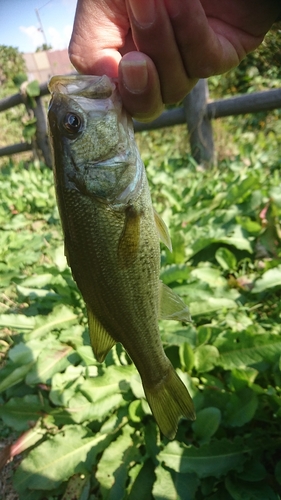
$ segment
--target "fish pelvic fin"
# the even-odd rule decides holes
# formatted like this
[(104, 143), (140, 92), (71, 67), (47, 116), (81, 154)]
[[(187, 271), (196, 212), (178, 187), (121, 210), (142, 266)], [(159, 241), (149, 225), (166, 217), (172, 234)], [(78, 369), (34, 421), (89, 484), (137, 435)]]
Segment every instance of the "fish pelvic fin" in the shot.
[(171, 364), (168, 372), (164, 379), (153, 388), (144, 385), (144, 389), (147, 400), (157, 423), (162, 433), (169, 439), (173, 439), (176, 435), (179, 419), (183, 416), (190, 420), (195, 420), (196, 418), (194, 406), (192, 399), (187, 389), (172, 366)]
[(110, 350), (115, 344), (115, 340), (110, 336), (106, 330), (99, 321), (93, 314), (91, 310), (87, 306), (88, 315), (88, 319), (90, 340), (93, 351), (96, 358), (98, 362), (103, 362), (106, 356)]
[(172, 251), (172, 245), (168, 229), (165, 223), (161, 217), (156, 211), (154, 208), (154, 217), (156, 226), (159, 236), (160, 240), (164, 243), (169, 250), (171, 253)]
[(188, 307), (180, 297), (171, 289), (166, 285), (160, 281), (159, 286), (159, 311), (158, 315), (159, 319), (164, 319), (175, 320), (183, 322), (190, 322), (191, 318)]

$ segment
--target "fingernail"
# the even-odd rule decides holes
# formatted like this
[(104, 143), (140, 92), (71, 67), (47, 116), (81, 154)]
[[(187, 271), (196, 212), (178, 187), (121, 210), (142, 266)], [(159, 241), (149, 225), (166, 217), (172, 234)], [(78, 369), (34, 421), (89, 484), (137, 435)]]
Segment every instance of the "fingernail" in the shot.
[(134, 17), (138, 24), (139, 24), (144, 27), (151, 25), (154, 22), (155, 18), (155, 7), (154, 0), (129, 0), (130, 6)]
[(124, 85), (130, 92), (135, 93), (141, 93), (146, 89), (148, 80), (148, 76), (147, 65), (145, 60), (135, 61), (121, 60), (120, 66), (122, 77)]

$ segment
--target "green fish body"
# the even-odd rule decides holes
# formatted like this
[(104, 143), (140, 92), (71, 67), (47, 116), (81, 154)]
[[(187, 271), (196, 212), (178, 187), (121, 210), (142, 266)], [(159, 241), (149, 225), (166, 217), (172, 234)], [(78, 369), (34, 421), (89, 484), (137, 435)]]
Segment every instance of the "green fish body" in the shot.
[(167, 229), (161, 218), (153, 209), (145, 170), (135, 143), (132, 121), (123, 108), (116, 85), (113, 80), (105, 76), (53, 77), (49, 85), (52, 95), (49, 111), (49, 125), (53, 148), (56, 192), (65, 240), (65, 252), (74, 277), (87, 306), (91, 344), (97, 360), (102, 362), (115, 342), (121, 342), (139, 371), (148, 403), (163, 434), (169, 438), (174, 438), (179, 418), (183, 416), (193, 420), (195, 416), (192, 399), (166, 356), (161, 342), (158, 325), (158, 318), (190, 320), (187, 306), (167, 287), (159, 281), (160, 263), (159, 236), (169, 248), (171, 245)]

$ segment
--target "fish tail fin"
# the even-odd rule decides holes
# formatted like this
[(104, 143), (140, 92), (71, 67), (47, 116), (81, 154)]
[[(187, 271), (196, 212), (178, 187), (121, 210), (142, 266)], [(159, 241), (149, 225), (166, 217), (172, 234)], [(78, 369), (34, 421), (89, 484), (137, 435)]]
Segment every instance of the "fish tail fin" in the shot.
[(160, 429), (165, 436), (170, 439), (174, 438), (177, 430), (178, 422), (181, 416), (183, 416), (190, 420), (195, 420), (196, 416), (192, 399), (187, 389), (171, 365), (169, 370), (163, 381), (162, 381), (153, 387), (149, 387), (144, 384), (144, 389), (147, 400), (157, 423)]

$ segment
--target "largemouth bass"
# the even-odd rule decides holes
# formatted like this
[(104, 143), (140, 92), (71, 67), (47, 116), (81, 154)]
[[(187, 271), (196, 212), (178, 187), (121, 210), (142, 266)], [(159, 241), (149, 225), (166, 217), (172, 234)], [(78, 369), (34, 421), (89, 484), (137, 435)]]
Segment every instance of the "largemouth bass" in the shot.
[(121, 342), (139, 371), (148, 403), (163, 434), (171, 439), (175, 436), (179, 419), (182, 415), (193, 421), (195, 417), (193, 402), (186, 388), (166, 356), (161, 342), (158, 325), (158, 318), (190, 321), (188, 309), (184, 302), (159, 280), (160, 262), (160, 251), (159, 236), (170, 249), (171, 244), (167, 228), (161, 218), (153, 209), (145, 170), (135, 142), (132, 121), (124, 109), (115, 82), (107, 77), (85, 76), (58, 77), (51, 78), (49, 86), (52, 96), (48, 116), (54, 156), (54, 172), (57, 197), (65, 240), (65, 253), (75, 279), (87, 306), (90, 340), (96, 359), (101, 362), (115, 343)]

